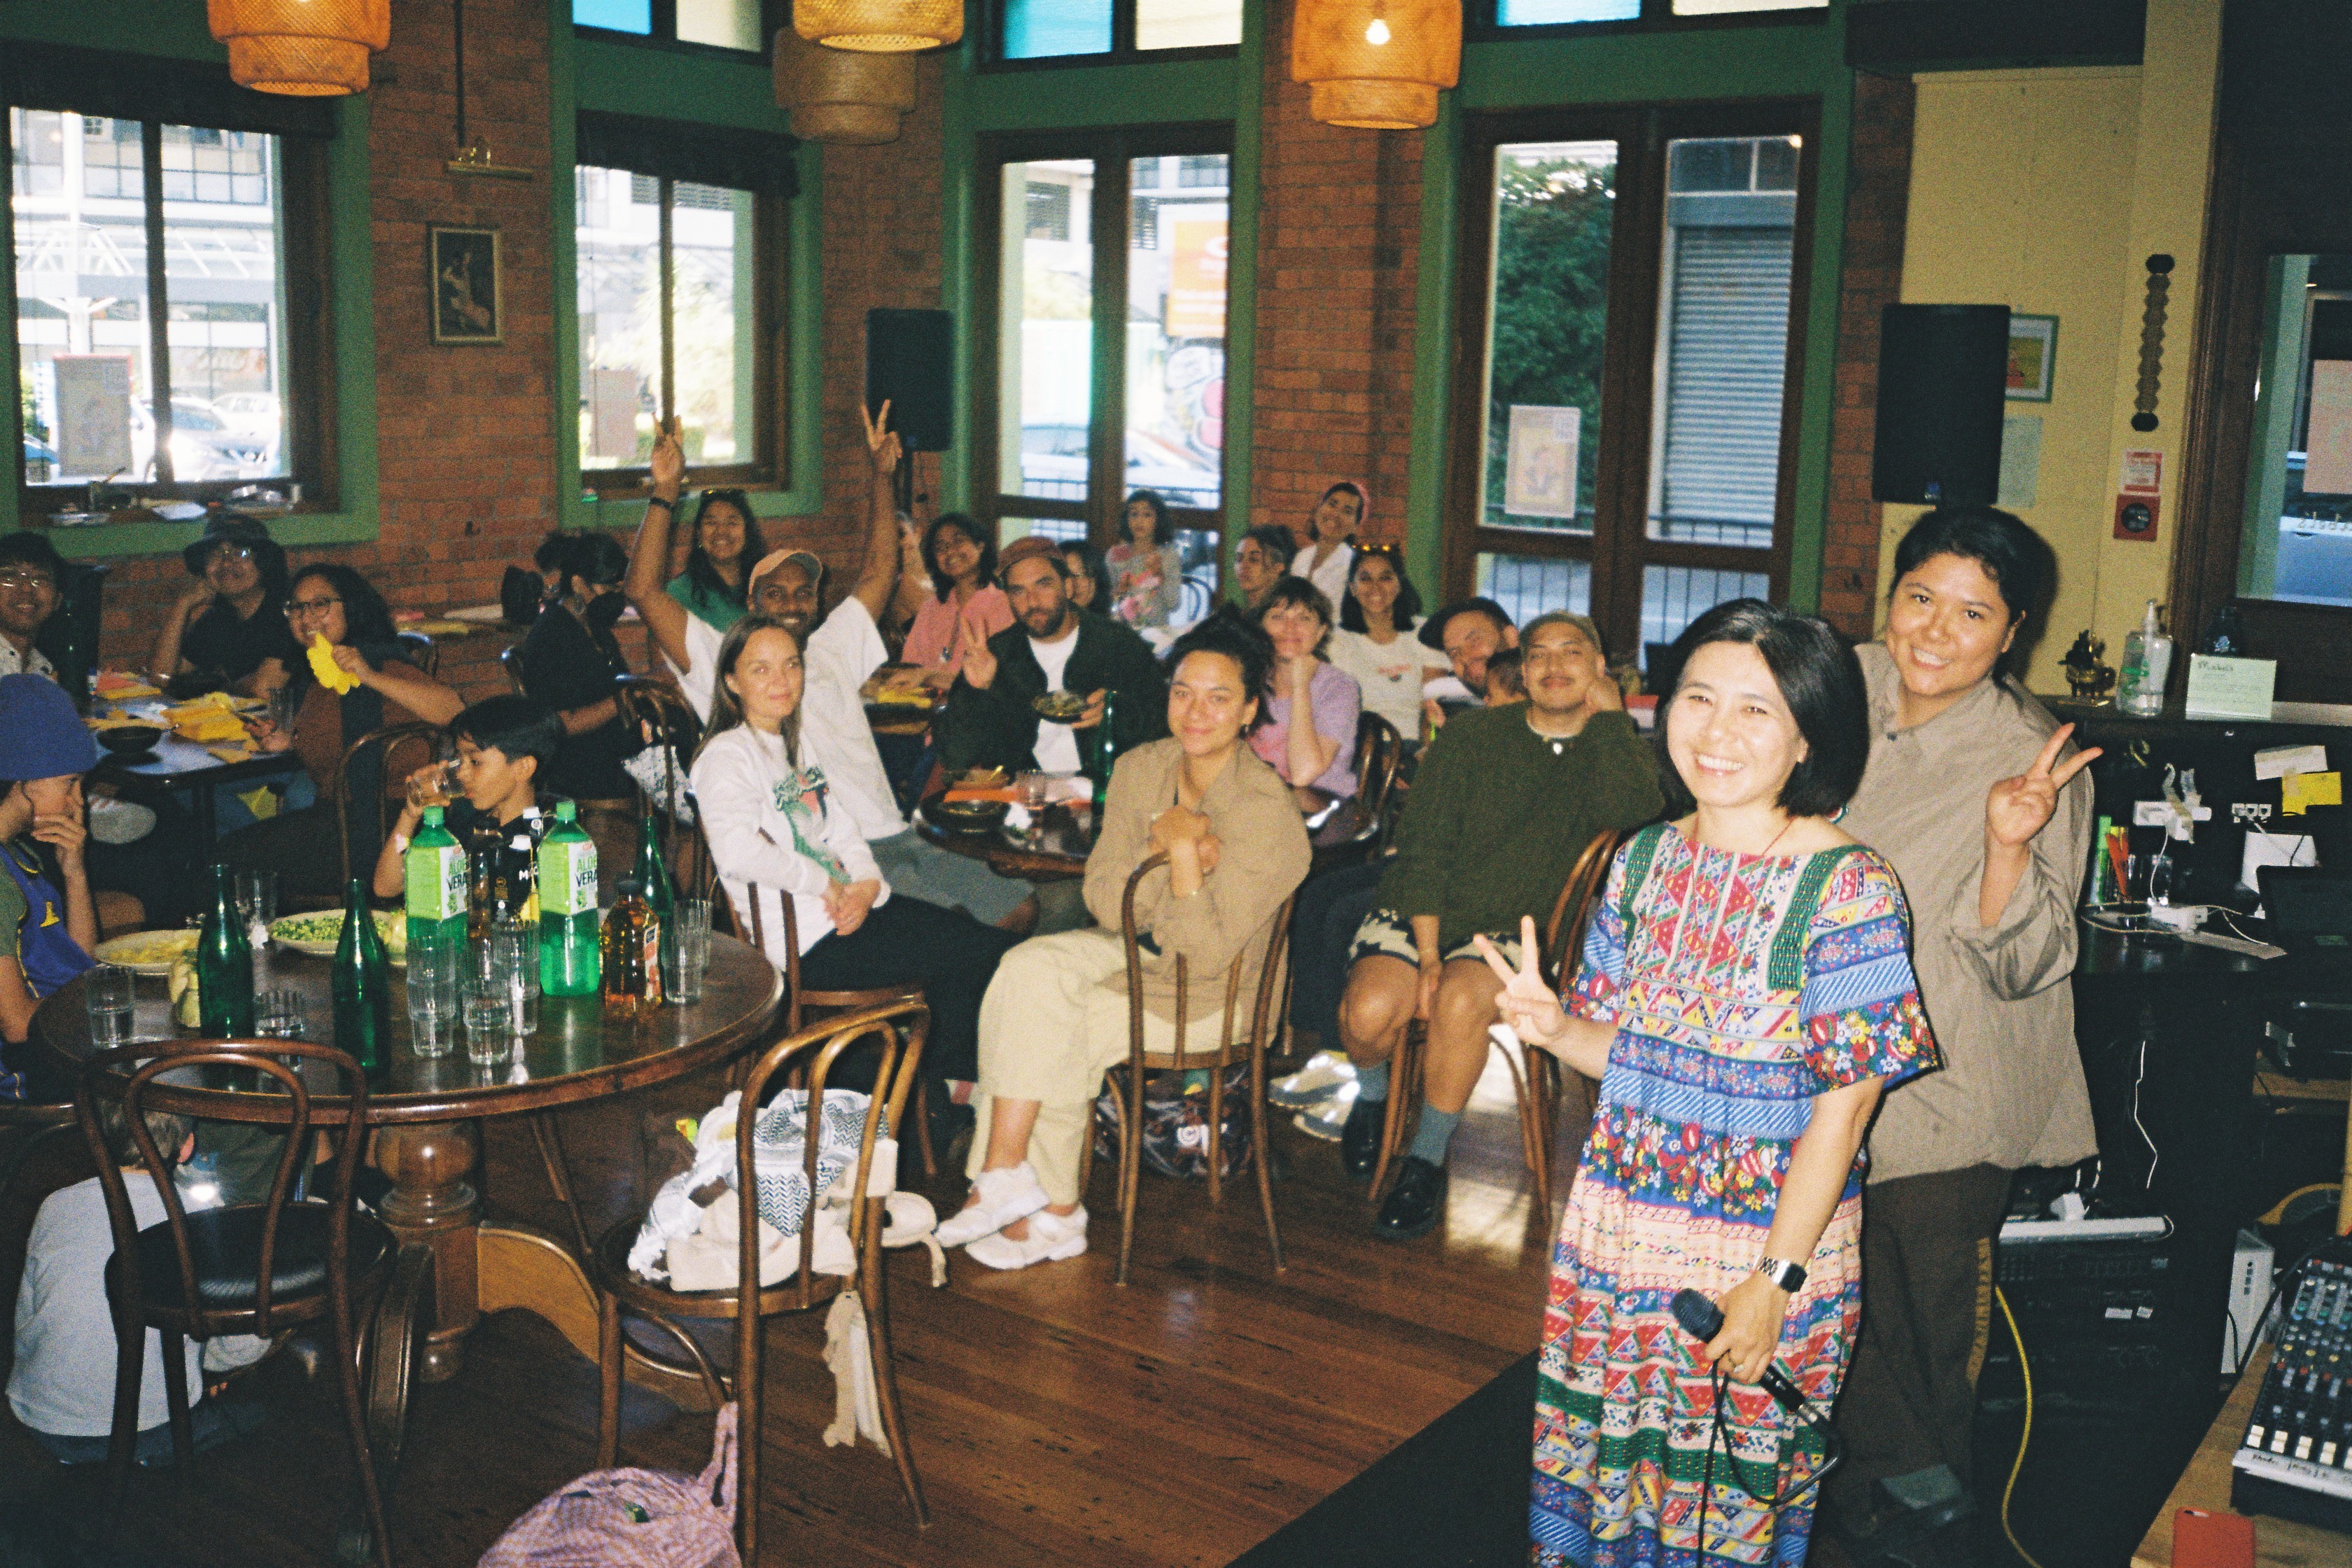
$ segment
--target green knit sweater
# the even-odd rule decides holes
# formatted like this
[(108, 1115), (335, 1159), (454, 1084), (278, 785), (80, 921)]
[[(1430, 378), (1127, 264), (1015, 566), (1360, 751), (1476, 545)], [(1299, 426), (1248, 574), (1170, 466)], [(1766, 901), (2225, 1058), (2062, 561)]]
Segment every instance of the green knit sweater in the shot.
[(1422, 757), (1397, 832), (1398, 852), (1380, 883), (1380, 904), (1402, 917), (1437, 915), (1441, 948), (1449, 949), (1477, 932), (1517, 934), (1522, 914), (1544, 923), (1580, 852), (1600, 830), (1630, 828), (1654, 819), (1664, 806), (1652, 752), (1628, 716), (1616, 710), (1594, 714), (1577, 736), (1557, 741), (1532, 731), (1524, 703), (1454, 715)]

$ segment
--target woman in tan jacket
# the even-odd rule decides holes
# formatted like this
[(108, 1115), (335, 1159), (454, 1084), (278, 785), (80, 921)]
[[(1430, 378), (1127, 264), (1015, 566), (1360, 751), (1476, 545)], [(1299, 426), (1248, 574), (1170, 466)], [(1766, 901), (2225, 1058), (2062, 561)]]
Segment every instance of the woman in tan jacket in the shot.
[(1311, 847), (1289, 788), (1244, 742), (1260, 718), (1272, 653), (1262, 637), (1223, 620), (1210, 620), (1171, 649), (1168, 738), (1139, 746), (1118, 760), (1104, 807), (1105, 821), (1085, 873), (1085, 899), (1099, 927), (1035, 938), (1013, 949), (1003, 961), (981, 1008), (976, 1137), (970, 1167), (974, 1187), (966, 1206), (939, 1227), (940, 1240), (995, 1268), (1079, 1257), (1087, 1245), (1078, 1175), (1092, 1102), (1108, 1067), (1128, 1057), (1129, 1022), (1120, 906), (1129, 878), (1146, 859), (1165, 851), (1169, 865), (1145, 879), (1136, 906), (1145, 952), (1146, 1043), (1157, 1051), (1173, 1047), (1176, 960), (1188, 963), (1187, 1047), (1213, 1050), (1222, 1023), (1226, 968), (1240, 958), (1245, 995), (1278, 933), (1273, 919), (1308, 871)]

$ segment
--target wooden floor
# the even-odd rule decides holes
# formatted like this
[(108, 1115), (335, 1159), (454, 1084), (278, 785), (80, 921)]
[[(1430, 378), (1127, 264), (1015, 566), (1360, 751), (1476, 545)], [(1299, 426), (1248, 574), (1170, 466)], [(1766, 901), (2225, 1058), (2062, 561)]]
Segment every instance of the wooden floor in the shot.
[[(1276, 1192), (1290, 1268), (1271, 1275), (1254, 1195), (1245, 1184), (1213, 1215), (1202, 1188), (1147, 1177), (1132, 1285), (1112, 1284), (1117, 1227), (1107, 1170), (1097, 1171), (1093, 1252), (1076, 1261), (1003, 1276), (953, 1255), (950, 1286), (931, 1291), (924, 1253), (893, 1254), (891, 1285), (901, 1393), (934, 1523), (916, 1529), (889, 1461), (869, 1447), (826, 1449), (819, 1435), (834, 1411), (833, 1380), (821, 1363), (822, 1313), (770, 1327), (762, 1558), (772, 1563), (1119, 1567), (1225, 1563), (1475, 1391), (1537, 1342), (1550, 1222), (1532, 1214), (1506, 1079), (1496, 1066), (1457, 1135), (1448, 1218), (1437, 1235), (1403, 1246), (1371, 1239), (1362, 1192), (1339, 1174), (1335, 1148), (1281, 1127), (1276, 1145), (1293, 1167)], [(518, 1514), (593, 1463), (595, 1373), (535, 1317), (510, 1312), (482, 1325), (458, 1378), (421, 1391), (412, 1415), (408, 1458), (391, 1504), (397, 1560), (407, 1564), (470, 1565)], [(167, 1473), (138, 1476), (124, 1540), (142, 1563), (259, 1565), (322, 1563), (350, 1473), (331, 1394), (282, 1355), (249, 1380), (269, 1425), (199, 1459), (193, 1487), (176, 1489)], [(637, 1195), (637, 1128), (663, 1105), (699, 1111), (719, 1097), (708, 1088), (625, 1102), (565, 1124), (572, 1159), (593, 1206), (617, 1216)], [(100, 1492), (95, 1470), (56, 1468), (9, 1417), (0, 1415), (0, 1518), (95, 1518)], [(692, 1472), (708, 1459), (711, 1422), (632, 1389), (625, 1408), (624, 1462)], [(489, 1125), (489, 1208), (557, 1230), (557, 1216), (522, 1128)], [(935, 1201), (958, 1201), (961, 1182), (943, 1179)]]

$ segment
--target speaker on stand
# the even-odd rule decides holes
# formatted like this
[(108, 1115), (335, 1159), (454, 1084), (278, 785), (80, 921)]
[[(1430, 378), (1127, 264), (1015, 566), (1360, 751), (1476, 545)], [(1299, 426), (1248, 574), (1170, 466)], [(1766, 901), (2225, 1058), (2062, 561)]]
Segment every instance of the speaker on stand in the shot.
[(1876, 500), (1933, 505), (1991, 505), (1998, 496), (2008, 362), (2009, 309), (2006, 305), (1895, 305), (1884, 307), (1878, 374), (1872, 498)]
[(886, 400), (891, 404), (891, 422), (909, 458), (898, 470), (898, 510), (912, 513), (914, 453), (947, 451), (952, 446), (953, 317), (946, 310), (876, 308), (866, 313), (866, 405), (869, 414), (877, 414)]

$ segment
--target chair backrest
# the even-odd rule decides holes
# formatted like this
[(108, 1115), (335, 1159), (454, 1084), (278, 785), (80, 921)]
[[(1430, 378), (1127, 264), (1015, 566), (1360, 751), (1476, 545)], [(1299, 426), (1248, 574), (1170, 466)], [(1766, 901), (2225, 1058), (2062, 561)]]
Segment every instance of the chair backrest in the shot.
[[(633, 736), (650, 733), (656, 751), (651, 754), (664, 782), (656, 792), (639, 785), (640, 810), (657, 813), (663, 825), (664, 852), (682, 890), (688, 885), (680, 869), (700, 851), (699, 839), (686, 829), (681, 804), (690, 797), (691, 788), (686, 767), (701, 742), (702, 724), (682, 696), (667, 683), (645, 677), (626, 675), (615, 679), (615, 700), (624, 726)], [(707, 889), (708, 876), (699, 866), (694, 868), (697, 889)], [(701, 889), (688, 896), (706, 896)]]
[(362, 863), (372, 868), (387, 829), (387, 781), (395, 775), (395, 761), (404, 749), (420, 752), (415, 766), (431, 761), (445, 734), (442, 726), (417, 721), (386, 726), (364, 734), (346, 746), (338, 765), (335, 788), (341, 872), (337, 884), (339, 891), (354, 874), (353, 866)]
[(143, 1314), (146, 1303), (135, 1258), (138, 1226), (124, 1172), (107, 1145), (96, 1109), (102, 1100), (119, 1101), (148, 1179), (153, 1180), (169, 1224), (180, 1278), (180, 1302), (194, 1314), (202, 1310), (187, 1222), (168, 1163), (179, 1152), (159, 1149), (142, 1118), (145, 1102), (163, 1075), (211, 1065), (248, 1070), (278, 1085), (279, 1091), (242, 1094), (228, 1107), (207, 1106), (206, 1117), (286, 1127), (287, 1136), (266, 1203), (248, 1206), (264, 1209), (251, 1333), (270, 1334), (274, 1261), (281, 1221), (309, 1143), (311, 1094), (289, 1058), (323, 1061), (335, 1071), (347, 1110), (334, 1160), (328, 1261), (331, 1277), (348, 1262), (352, 1178), (369, 1131), (368, 1085), (357, 1061), (343, 1050), (302, 1040), (148, 1041), (96, 1054), (82, 1065), (75, 1109), (99, 1171), (121, 1268), (116, 1284), (130, 1312)]
[[(871, 1039), (879, 1048), (870, 1100), (861, 1134), (858, 1170), (840, 1178), (854, 1181), (849, 1230), (859, 1249), (861, 1270), (878, 1268), (886, 1205), (868, 1199), (895, 1188), (896, 1136), (913, 1088), (928, 1030), (929, 1007), (919, 1000), (906, 1000), (827, 1019), (805, 1030), (796, 1029), (762, 1051), (751, 1067), (741, 1091), (736, 1131), (740, 1245), (738, 1280), (741, 1282), (738, 1351), (759, 1332), (759, 1217), (755, 1133), (769, 1089), (787, 1073), (803, 1077), (808, 1097), (803, 1173), (813, 1203), (817, 1191), (823, 1096), (828, 1078), (843, 1053)], [(814, 1306), (814, 1265), (816, 1226), (813, 1208), (801, 1225), (795, 1292), (799, 1308)], [(877, 1149), (881, 1148), (884, 1168), (877, 1168)]]
[(1547, 923), (1541, 963), (1542, 973), (1557, 988), (1570, 978), (1577, 955), (1580, 952), (1592, 910), (1597, 902), (1616, 852), (1626, 835), (1622, 829), (1602, 829), (1590, 840), (1573, 866)]
[[(1297, 896), (1295, 891), (1259, 931), (1250, 936), (1226, 969), (1218, 1056), (1232, 1043), (1240, 987), (1255, 955), (1258, 960), (1258, 978), (1251, 1023), (1251, 1039), (1265, 1042), (1276, 999), (1281, 994), (1289, 950), (1285, 938)], [(1139, 1064), (1146, 1055), (1143, 958), (1135, 909), (1139, 890), (1146, 875), (1167, 865), (1170, 858), (1163, 852), (1147, 858), (1128, 879), (1121, 898), (1121, 928), (1128, 988), (1131, 1062)], [(1190, 994), (1188, 961), (1180, 952), (1175, 958), (1174, 1059), (1181, 1065), (1187, 1056)]]
[(1360, 715), (1356, 746), (1356, 772), (1359, 798), (1367, 824), (1379, 824), (1387, 805), (1397, 773), (1402, 750), (1402, 738), (1395, 727), (1381, 716), (1368, 710)]
[(432, 637), (421, 632), (404, 631), (397, 634), (397, 639), (409, 661), (426, 676), (436, 679), (440, 651), (438, 643)]
[(514, 693), (520, 696), (529, 696), (524, 678), (524, 663), (521, 644), (518, 642), (502, 650), (499, 657)]

